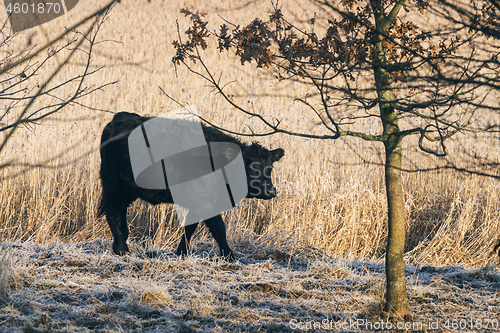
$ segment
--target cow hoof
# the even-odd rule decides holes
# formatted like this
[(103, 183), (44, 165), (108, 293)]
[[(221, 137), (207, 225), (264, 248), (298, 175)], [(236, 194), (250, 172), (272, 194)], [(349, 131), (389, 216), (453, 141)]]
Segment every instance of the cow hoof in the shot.
[(127, 247), (126, 243), (118, 244), (114, 242), (113, 243), (113, 252), (118, 255), (122, 256), (129, 252), (128, 245)]
[(230, 251), (222, 251), (221, 253), (221, 257), (222, 257), (228, 261), (231, 262), (233, 262), (237, 259), (235, 259), (233, 251), (229, 250)]

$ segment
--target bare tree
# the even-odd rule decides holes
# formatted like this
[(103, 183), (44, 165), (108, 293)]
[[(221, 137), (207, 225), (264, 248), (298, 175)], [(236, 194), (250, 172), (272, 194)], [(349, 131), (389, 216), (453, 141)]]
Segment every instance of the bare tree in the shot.
[[(91, 64), (94, 48), (98, 43), (97, 36), (102, 25), (105, 21), (109, 12), (117, 0), (113, 0), (94, 13), (84, 18), (65, 31), (56, 38), (41, 46), (32, 45), (30, 39), (26, 47), (18, 51), (13, 51), (10, 46), (20, 34), (11, 32), (6, 20), (1, 28), (0, 55), (0, 98), (3, 102), (0, 111), (0, 133), (5, 134), (1, 137), (0, 146), (0, 153), (6, 148), (9, 141), (19, 127), (24, 126), (35, 126), (43, 119), (55, 114), (69, 105), (80, 105), (86, 107), (79, 102), (80, 99), (117, 82), (109, 82), (96, 86), (85, 86), (85, 79), (99, 71), (102, 67), (93, 68)], [(58, 75), (74, 56), (78, 52), (83, 52), (85, 57), (81, 72), (68, 79), (59, 80)], [(35, 164), (19, 162), (13, 157), (5, 161), (0, 161), (0, 169), (11, 165), (23, 165), (27, 167), (46, 167), (55, 156), (48, 160)], [(64, 95), (63, 91), (68, 86), (73, 89), (73, 93)], [(49, 65), (56, 58), (58, 65), (51, 70)], [(35, 104), (35, 100), (44, 99), (47, 103)]]
[[(484, 41), (485, 33), (479, 29), (467, 29), (448, 18), (437, 31), (427, 31), (399, 12), (403, 9), (418, 17), (447, 8), (441, 1), (421, 0), (341, 0), (337, 1), (319, 0), (313, 2), (322, 13), (326, 26), (321, 36), (297, 26), (285, 17), (277, 6), (267, 20), (256, 19), (243, 27), (227, 22), (216, 32), (209, 31), (203, 13), (186, 10), (181, 12), (190, 18), (192, 25), (185, 33), (187, 38), (184, 42), (180, 33), (174, 44), (177, 52), (172, 61), (176, 64), (183, 64), (193, 73), (204, 79), (233, 107), (249, 116), (258, 118), (269, 130), (263, 133), (239, 134), (264, 136), (279, 133), (325, 140), (333, 140), (347, 136), (378, 142), (385, 148), (385, 179), (388, 208), (388, 240), (386, 254), (386, 278), (385, 311), (399, 317), (410, 317), (407, 297), (404, 266), (405, 219), (402, 180), (402, 139), (416, 135), (419, 149), (425, 153), (443, 157), (448, 155), (447, 143), (458, 134), (498, 132), (498, 124), (488, 122), (489, 114), (497, 114), (500, 106), (486, 97), (497, 92), (499, 86), (497, 48)], [(254, 62), (258, 68), (273, 70), (278, 80), (292, 80), (311, 87), (314, 93), (297, 99), (305, 104), (323, 127), (321, 133), (304, 133), (287, 129), (282, 120), (242, 107), (227, 93), (226, 86), (203, 61), (202, 52), (208, 48), (207, 38), (215, 38), (220, 52), (231, 51), (244, 62)], [(356, 131), (354, 126), (377, 119), (381, 126), (378, 133)], [(487, 15), (499, 15), (482, 12), (478, 5), (472, 12), (479, 19), (470, 23), (492, 21)], [(365, 88), (362, 84), (368, 76), (371, 87)], [(189, 61), (201, 63), (201, 69), (197, 70)], [(319, 24), (315, 16), (310, 22), (313, 26)]]

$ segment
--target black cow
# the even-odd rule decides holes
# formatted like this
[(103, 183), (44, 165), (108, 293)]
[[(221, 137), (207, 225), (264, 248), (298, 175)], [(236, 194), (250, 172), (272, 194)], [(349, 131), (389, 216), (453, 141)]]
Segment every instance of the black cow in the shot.
[[(136, 185), (131, 164), (128, 145), (128, 136), (136, 128), (152, 118), (142, 117), (133, 113), (122, 112), (115, 115), (112, 121), (104, 128), (101, 139), (101, 162), (100, 175), (103, 191), (99, 211), (99, 216), (105, 215), (114, 238), (113, 250), (117, 255), (122, 255), (129, 251), (126, 242), (129, 232), (126, 217), (127, 207), (136, 199), (140, 198), (154, 205), (161, 203), (174, 203), (169, 189), (163, 190), (144, 189)], [(271, 151), (256, 143), (249, 145), (241, 142), (237, 139), (214, 128), (202, 125), (205, 138), (207, 142), (230, 142), (238, 145), (242, 153), (248, 181), (248, 198), (272, 199), (277, 195), (271, 181), (270, 172), (272, 164), (280, 159), (284, 154), (284, 150), (280, 148)], [(234, 259), (232, 251), (227, 244), (225, 226), (220, 214), (204, 221), (219, 246), (221, 255), (230, 259)], [(196, 229), (198, 223), (185, 226), (185, 235), (178, 246), (177, 255), (186, 255), (190, 239)]]

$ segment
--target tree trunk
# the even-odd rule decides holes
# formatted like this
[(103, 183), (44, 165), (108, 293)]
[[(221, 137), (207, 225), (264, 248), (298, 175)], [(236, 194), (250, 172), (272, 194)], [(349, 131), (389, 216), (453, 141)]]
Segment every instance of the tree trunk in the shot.
[[(388, 208), (388, 239), (386, 253), (386, 302), (384, 307), (385, 311), (402, 318), (408, 318), (410, 314), (407, 296), (403, 256), (404, 254), (405, 232), (404, 200), (402, 186), (401, 165), (402, 147), (401, 143), (402, 138), (395, 109), (393, 96), (388, 74), (382, 33), (375, 33), (372, 41), (374, 49), (375, 58), (373, 67), (381, 118), (383, 126), (383, 133), (386, 137), (384, 142), (386, 155), (385, 172), (385, 178)], [(384, 15), (381, 0), (372, 0), (372, 7), (374, 14), (377, 31), (381, 32), (388, 28), (404, 3), (402, 0), (395, 5), (389, 16)]]
[(403, 257), (404, 255), (405, 233), (404, 199), (403, 195), (401, 169), (401, 137), (396, 136), (389, 139), (385, 144), (386, 155), (385, 174), (385, 178), (388, 208), (388, 237), (386, 253), (386, 284), (387, 282), (385, 311), (402, 318), (409, 316), (409, 307), (407, 297), (404, 264)]
[(384, 130), (384, 134), (388, 136), (384, 143), (386, 155), (385, 172), (385, 179), (388, 208), (388, 239), (386, 253), (386, 277), (387, 285), (385, 310), (395, 315), (403, 318), (410, 315), (407, 298), (404, 265), (403, 257), (404, 253), (405, 235), (405, 226), (404, 203), (402, 184), (401, 167), (402, 147), (401, 143), (402, 139), (398, 123), (397, 115), (390, 101), (392, 98), (390, 87), (387, 81), (387, 74), (383, 68), (375, 68), (375, 74), (378, 91), (381, 114)]

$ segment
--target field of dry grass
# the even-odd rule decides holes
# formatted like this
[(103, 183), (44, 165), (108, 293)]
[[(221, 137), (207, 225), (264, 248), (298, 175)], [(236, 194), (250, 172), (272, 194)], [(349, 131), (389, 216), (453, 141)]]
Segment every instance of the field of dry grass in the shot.
[[(0, 322), (23, 325), (33, 321), (49, 330), (64, 329), (68, 322), (89, 329), (102, 326), (103, 321), (115, 331), (135, 331), (142, 327), (178, 329), (179, 319), (187, 315), (184, 326), (204, 331), (242, 330), (264, 331), (274, 324), (286, 330), (285, 325), (295, 314), (304, 321), (321, 318), (354, 318), (361, 312), (368, 313), (370, 304), (381, 298), (383, 277), (380, 265), (387, 235), (387, 222), (383, 170), (380, 165), (382, 146), (353, 139), (322, 141), (276, 135), (258, 140), (267, 147), (286, 149), (284, 157), (272, 174), (279, 196), (271, 201), (247, 200), (224, 214), (230, 243), (240, 261), (234, 265), (206, 259), (202, 253), (215, 250), (205, 228), (199, 229), (194, 240), (202, 248), (194, 258), (179, 261), (169, 255), (156, 259), (146, 259), (144, 252), (152, 248), (168, 251), (174, 248), (181, 235), (171, 205), (152, 206), (137, 201), (128, 212), (135, 252), (131, 257), (119, 258), (110, 255), (110, 234), (105, 220), (96, 216), (100, 192), (98, 177), (100, 132), (114, 114), (71, 105), (63, 112), (37, 126), (20, 129), (0, 156), (0, 160), (14, 157), (33, 163), (54, 156), (72, 146), (76, 147), (55, 160), (54, 164), (67, 162), (85, 154), (78, 161), (53, 169), (32, 169), (0, 183), (0, 238), (5, 248), (11, 248), (13, 274), (12, 295), (19, 302), (2, 312)], [(499, 180), (447, 171), (404, 173), (407, 226), (407, 261), (411, 280), (428, 264), (435, 277), (426, 277), (410, 285), (411, 305), (418, 316), (437, 315), (435, 308), (463, 306), (462, 313), (492, 311), (498, 319), (498, 287), (483, 291), (475, 282), (499, 283), (497, 260), (490, 252), (500, 236)], [(178, 18), (182, 30), (189, 23), (180, 15), (179, 8), (193, 6), (191, 1), (123, 1), (114, 8), (99, 35), (105, 42), (97, 46), (93, 66), (107, 66), (88, 80), (89, 85), (116, 80), (120, 82), (79, 101), (93, 108), (116, 112), (125, 111), (154, 116), (176, 109), (177, 105), (162, 94), (158, 86), (181, 103), (196, 105), (201, 114), (213, 123), (241, 132), (263, 129), (262, 125), (231, 109), (201, 80), (180, 67), (176, 71), (171, 62)], [(295, 83), (277, 84), (250, 65), (241, 67), (236, 59), (226, 54), (205, 53), (206, 64), (218, 73), (241, 104), (280, 118), (292, 128), (313, 132), (317, 125), (307, 109), (292, 98), (308, 93), (305, 87)], [(243, 23), (269, 14), (270, 2), (198, 1), (196, 8), (207, 12), (214, 29), (221, 20), (217, 13), (234, 22)], [(77, 18), (96, 9), (101, 1), (83, 1), (67, 15), (38, 29), (22, 32), (13, 48), (22, 48), (29, 39), (39, 44), (56, 35)], [(485, 155), (492, 161), (500, 162), (499, 136), (458, 138), (450, 150), (456, 160), (468, 167), (475, 165), (463, 153)], [(407, 168), (440, 164), (436, 157), (423, 155), (413, 148), (414, 141), (406, 139), (404, 164)], [(316, 9), (298, 1), (282, 7), (304, 18), (311, 18)], [(454, 273), (468, 277), (459, 288), (466, 288), (468, 301), (459, 300)], [(82, 69), (78, 57), (60, 74), (62, 80)], [(270, 249), (286, 254), (291, 261), (269, 258)], [(366, 129), (377, 130), (380, 123), (364, 123)], [(19, 169), (7, 168), (0, 171), (5, 177)], [(462, 266), (451, 273), (440, 266)], [(89, 317), (88, 322), (77, 324), (75, 320)], [(195, 311), (191, 319), (188, 307)], [(366, 158), (375, 164), (362, 163)], [(175, 304), (175, 310), (165, 310)]]
[[(21, 329), (25, 332), (259, 332), (377, 331), (382, 326), (387, 327), (387, 318), (381, 317), (379, 308), (384, 289), (384, 264), (380, 261), (335, 259), (322, 257), (314, 251), (301, 255), (293, 255), (270, 248), (257, 248), (243, 244), (235, 246), (240, 258), (234, 263), (220, 261), (211, 243), (198, 242), (190, 257), (180, 261), (171, 251), (160, 252), (158, 257), (150, 258), (146, 249), (134, 244), (132, 256), (119, 257), (110, 253), (111, 240), (97, 238), (91, 242), (67, 243), (54, 243), (42, 246), (23, 243), (1, 244), (3, 252), (9, 253), (12, 263), (10, 300), (7, 306), (0, 307), (0, 332), (10, 332)], [(452, 332), (454, 327), (461, 327), (465, 331), (497, 331), (500, 310), (500, 273), (491, 266), (474, 269), (452, 266), (444, 267), (407, 265), (409, 302), (414, 312), (413, 323), (395, 320), (391, 324), (397, 331), (432, 332)]]

